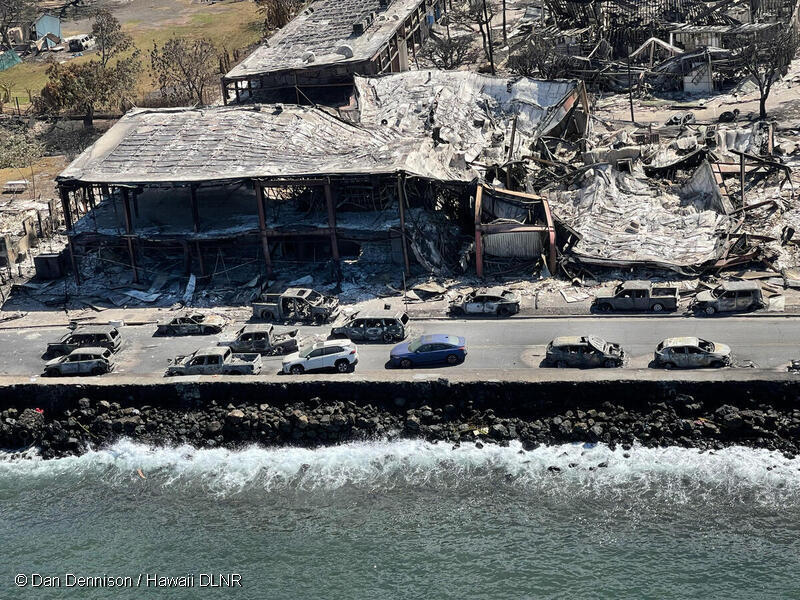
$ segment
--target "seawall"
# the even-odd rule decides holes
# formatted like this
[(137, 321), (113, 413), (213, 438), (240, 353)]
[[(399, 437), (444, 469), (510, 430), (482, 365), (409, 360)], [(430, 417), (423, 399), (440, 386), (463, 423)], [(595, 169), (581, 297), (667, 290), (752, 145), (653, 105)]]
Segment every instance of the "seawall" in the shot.
[(15, 450), (35, 446), (47, 457), (78, 453), (127, 437), (154, 444), (187, 443), (201, 447), (234, 446), (248, 443), (318, 445), (373, 438), (420, 437), (434, 441), (500, 443), (519, 438), (527, 448), (546, 443), (590, 441), (614, 444), (678, 445), (705, 448), (737, 444), (776, 449), (792, 456), (800, 452), (800, 377), (785, 373), (752, 370), (708, 372), (664, 373), (649, 371), (586, 371), (528, 371), (450, 373), (404, 372), (354, 380), (343, 376), (160, 380), (129, 378), (70, 380), (30, 380), (0, 379), (0, 448)]

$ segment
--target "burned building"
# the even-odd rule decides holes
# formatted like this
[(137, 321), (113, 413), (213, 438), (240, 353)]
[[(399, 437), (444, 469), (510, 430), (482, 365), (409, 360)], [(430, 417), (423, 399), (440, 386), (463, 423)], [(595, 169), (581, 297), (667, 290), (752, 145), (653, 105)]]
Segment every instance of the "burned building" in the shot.
[(181, 271), (211, 278), (220, 271), (251, 264), (268, 274), (301, 263), (349, 259), (392, 265), (407, 271), (415, 262), (429, 272), (455, 270), (462, 261), (462, 249), (473, 240), (474, 200), (477, 182), (524, 184), (512, 168), (538, 153), (549, 137), (582, 137), (588, 129), (586, 94), (579, 83), (496, 78), (467, 72), (417, 71), (372, 78), (357, 78), (348, 110), (278, 104), (131, 111), (58, 176), (74, 263), (102, 248), (109, 249), (107, 261), (126, 261), (136, 278), (182, 264)]
[(222, 78), (224, 102), (254, 100), (260, 102), (293, 102), (304, 104), (312, 102), (343, 102), (350, 94), (354, 75), (374, 75), (406, 71), (416, 63), (417, 53), (427, 38), (431, 27), (447, 11), (446, 0), (350, 0), (343, 2), (332, 0), (317, 0), (308, 4), (302, 12)]

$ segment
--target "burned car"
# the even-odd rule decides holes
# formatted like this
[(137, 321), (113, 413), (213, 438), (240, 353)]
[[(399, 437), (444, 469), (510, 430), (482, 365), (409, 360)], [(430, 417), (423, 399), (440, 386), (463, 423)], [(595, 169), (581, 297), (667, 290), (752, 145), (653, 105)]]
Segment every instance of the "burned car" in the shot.
[(45, 355), (47, 357), (54, 357), (66, 355), (79, 348), (90, 347), (106, 348), (112, 352), (119, 350), (122, 340), (119, 330), (112, 326), (82, 326), (65, 335), (57, 342), (48, 344)]
[(111, 350), (101, 347), (83, 347), (72, 351), (67, 355), (52, 359), (45, 364), (44, 374), (51, 377), (63, 376), (102, 375), (111, 372), (115, 367)]
[(222, 346), (229, 346), (234, 352), (243, 353), (258, 353), (262, 355), (285, 355), (298, 351), (298, 329), (296, 328), (279, 331), (272, 324), (251, 324), (240, 328), (235, 334), (233, 338), (221, 340), (217, 345)]
[(331, 336), (335, 338), (345, 338), (362, 341), (381, 341), (387, 343), (403, 340), (407, 334), (407, 326), (409, 318), (406, 312), (386, 310), (382, 311), (360, 312), (349, 317), (342, 323), (334, 326), (331, 331)]
[(259, 301), (253, 303), (253, 317), (273, 321), (281, 321), (294, 320), (309, 323), (315, 323), (319, 324), (331, 321), (339, 315), (340, 311), (338, 298), (331, 296), (326, 296), (309, 288), (290, 288), (280, 294), (264, 294)]
[(156, 334), (161, 335), (199, 335), (216, 334), (221, 332), (225, 324), (225, 320), (220, 316), (216, 315), (207, 315), (200, 313), (192, 313), (176, 316), (171, 319), (158, 323)]
[(654, 354), (654, 365), (668, 369), (679, 368), (719, 368), (730, 366), (732, 362), (730, 346), (694, 337), (665, 338), (657, 347)]
[(753, 281), (741, 281), (737, 282), (725, 282), (713, 290), (699, 292), (690, 306), (692, 310), (710, 315), (720, 312), (733, 312), (755, 310), (767, 307), (760, 285)]
[(450, 303), (450, 312), (454, 315), (470, 315), (487, 314), (499, 316), (509, 316), (519, 312), (520, 306), (520, 297), (515, 292), (499, 287), (481, 288), (468, 293), (456, 296)]
[(547, 365), (559, 368), (593, 368), (597, 367), (614, 368), (623, 366), (626, 354), (619, 344), (607, 342), (599, 337), (589, 335), (581, 337), (575, 336), (558, 337), (552, 340), (547, 347), (545, 361)]

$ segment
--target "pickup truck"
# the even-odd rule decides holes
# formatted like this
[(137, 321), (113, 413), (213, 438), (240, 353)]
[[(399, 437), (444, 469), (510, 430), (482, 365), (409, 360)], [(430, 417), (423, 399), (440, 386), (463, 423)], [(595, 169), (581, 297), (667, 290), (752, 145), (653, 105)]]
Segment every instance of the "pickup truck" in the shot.
[(188, 356), (179, 356), (171, 360), (164, 376), (199, 375), (257, 375), (262, 369), (262, 356), (256, 353), (248, 354), (234, 354), (230, 347), (212, 347), (196, 351)]
[(625, 281), (612, 290), (598, 293), (594, 302), (595, 306), (602, 312), (609, 312), (614, 310), (625, 311), (644, 311), (661, 312), (666, 310), (673, 311), (678, 308), (679, 295), (677, 287), (654, 284), (647, 281)]
[(286, 321), (290, 320), (321, 324), (335, 319), (340, 311), (338, 298), (331, 296), (325, 296), (311, 289), (305, 288), (290, 288), (280, 294), (264, 294), (259, 301), (253, 303), (253, 314), (254, 318), (276, 321)]
[(287, 329), (278, 332), (272, 324), (254, 324), (246, 325), (238, 330), (232, 339), (224, 339), (218, 342), (218, 346), (229, 346), (233, 352), (255, 353), (272, 356), (289, 354), (298, 351), (298, 328)]

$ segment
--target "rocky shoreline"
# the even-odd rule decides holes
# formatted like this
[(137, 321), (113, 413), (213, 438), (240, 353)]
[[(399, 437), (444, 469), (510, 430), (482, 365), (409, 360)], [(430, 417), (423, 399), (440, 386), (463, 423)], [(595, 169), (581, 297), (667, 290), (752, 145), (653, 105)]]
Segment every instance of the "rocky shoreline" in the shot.
[(533, 415), (529, 409), (517, 417), (507, 407), (500, 411), (466, 400), (435, 406), (398, 397), (378, 405), (339, 401), (325, 401), (319, 397), (288, 404), (207, 402), (202, 406), (182, 410), (144, 405), (133, 407), (101, 399), (80, 398), (75, 407), (52, 413), (36, 408), (0, 410), (0, 447), (11, 453), (36, 447), (43, 459), (82, 454), (90, 448), (101, 448), (123, 438), (154, 445), (189, 444), (198, 448), (237, 447), (253, 443), (268, 446), (292, 445), (310, 447), (373, 439), (415, 438), (455, 444), (466, 442), (505, 444), (518, 439), (527, 451), (541, 445), (571, 442), (601, 442), (610, 445), (678, 446), (712, 449), (738, 445), (776, 450), (791, 458), (800, 453), (800, 408), (780, 408), (754, 399), (744, 405), (708, 403), (678, 393), (667, 399), (641, 403), (634, 407), (605, 401), (590, 408), (545, 408)]

